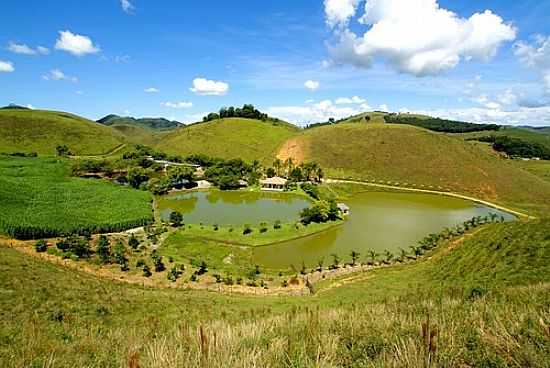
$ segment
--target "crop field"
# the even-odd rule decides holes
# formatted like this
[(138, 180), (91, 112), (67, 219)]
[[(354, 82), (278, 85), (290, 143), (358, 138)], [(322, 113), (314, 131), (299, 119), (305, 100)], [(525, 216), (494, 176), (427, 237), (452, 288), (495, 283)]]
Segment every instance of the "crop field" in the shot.
[(0, 213), (0, 232), (19, 238), (33, 238), (53, 236), (74, 231), (104, 232), (119, 231), (143, 225), (152, 221), (153, 217), (151, 203), (151, 197), (148, 193), (118, 186), (97, 180), (75, 178), (69, 177), (69, 165), (65, 160), (54, 158), (19, 158), (0, 156), (0, 202), (2, 206)]

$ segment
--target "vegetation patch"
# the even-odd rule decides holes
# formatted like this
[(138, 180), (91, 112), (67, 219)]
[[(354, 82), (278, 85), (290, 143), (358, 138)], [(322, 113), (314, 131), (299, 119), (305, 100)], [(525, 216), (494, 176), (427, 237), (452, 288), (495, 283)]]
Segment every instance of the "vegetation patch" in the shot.
[(0, 231), (13, 237), (26, 239), (49, 237), (76, 232), (81, 233), (114, 232), (144, 225), (153, 221), (151, 202), (152, 198), (148, 193), (114, 185), (101, 180), (74, 178), (70, 177), (69, 163), (65, 159), (47, 158), (25, 158), (0, 156), (0, 200), (2, 207), (0, 214)]

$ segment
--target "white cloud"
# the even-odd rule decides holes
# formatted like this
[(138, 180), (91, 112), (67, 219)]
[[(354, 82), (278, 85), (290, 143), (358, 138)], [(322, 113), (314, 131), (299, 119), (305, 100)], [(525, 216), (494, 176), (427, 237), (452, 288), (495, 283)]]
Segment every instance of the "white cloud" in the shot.
[(216, 81), (210, 80), (203, 78), (195, 78), (193, 81), (193, 87), (189, 90), (199, 95), (214, 95), (219, 96), (224, 95), (228, 92), (229, 88), (229, 84), (221, 81)]
[(338, 104), (362, 104), (366, 102), (366, 100), (358, 96), (354, 96), (350, 98), (346, 97), (341, 97), (336, 99), (335, 103)]
[(66, 75), (65, 73), (58, 69), (55, 69), (51, 70), (46, 74), (41, 77), (45, 80), (52, 81), (69, 81), (74, 83), (78, 82), (78, 78), (71, 76)]
[(523, 64), (538, 71), (541, 75), (542, 81), (545, 87), (547, 93), (550, 93), (550, 36), (537, 36), (533, 44), (529, 44), (521, 41), (515, 44), (515, 54)]
[(100, 52), (100, 48), (94, 44), (92, 40), (89, 37), (73, 33), (67, 30), (68, 31), (59, 31), (60, 35), (56, 42), (55, 47), (56, 49), (66, 51), (74, 55), (78, 56), (82, 56), (88, 54), (92, 54)]
[(388, 105), (386, 104), (381, 104), (380, 106), (379, 104), (378, 110), (384, 112), (389, 112), (390, 110)]
[(193, 103), (191, 102), (181, 101), (183, 102), (165, 102), (161, 104), (162, 106), (170, 108), (179, 109), (185, 109), (193, 107)]
[(16, 71), (15, 70), (13, 63), (8, 61), (4, 61), (0, 60), (0, 72), (4, 72), (9, 73)]
[(41, 46), (39, 46), (35, 49), (32, 48), (25, 44), (20, 44), (13, 42), (10, 41), (8, 46), (8, 50), (12, 52), (17, 54), (30, 55), (36, 55), (40, 54), (45, 55), (49, 53), (49, 49)]
[(130, 13), (135, 9), (131, 2), (128, 0), (120, 0), (121, 6), (124, 12), (129, 13)]
[(267, 109), (268, 114), (285, 120), (291, 122), (295, 122), (298, 124), (303, 124), (327, 121), (329, 118), (340, 119), (344, 118), (364, 112), (363, 106), (355, 107), (348, 106), (344, 107), (335, 105), (331, 100), (324, 100), (317, 103), (310, 103), (304, 106), (274, 106)]
[[(515, 40), (516, 30), (512, 25), (504, 23), (502, 18), (488, 10), (482, 13), (475, 13), (469, 18), (462, 18), (448, 10), (441, 8), (436, 0), (366, 0), (365, 13), (358, 21), (369, 28), (364, 34), (358, 35), (346, 27), (335, 28), (336, 43), (327, 47), (335, 62), (369, 68), (375, 58), (382, 58), (399, 71), (417, 76), (436, 75), (458, 65), (462, 59), (469, 60), (474, 59), (487, 61), (494, 57), (498, 49), (503, 42)], [(347, 0), (339, 2), (347, 5), (346, 11), (338, 12), (328, 7), (332, 1), (325, 1), (325, 8), (327, 23), (333, 26), (345, 24), (356, 14), (350, 10), (354, 2)]]
[(320, 85), (321, 84), (317, 81), (309, 80), (304, 83), (304, 86), (311, 91), (314, 91), (318, 89)]
[(326, 22), (330, 27), (334, 27), (339, 25), (343, 26), (347, 24), (350, 18), (351, 18), (355, 15), (357, 7), (361, 0), (324, 0), (325, 13), (326, 17)]
[(160, 90), (154, 87), (149, 87), (144, 90), (144, 92), (149, 93), (158, 93), (159, 91)]
[(78, 89), (75, 93), (78, 95), (84, 95), (84, 92), (79, 90)]
[(29, 104), (28, 104), (25, 106), (29, 109), (34, 110), (35, 108), (33, 105)]

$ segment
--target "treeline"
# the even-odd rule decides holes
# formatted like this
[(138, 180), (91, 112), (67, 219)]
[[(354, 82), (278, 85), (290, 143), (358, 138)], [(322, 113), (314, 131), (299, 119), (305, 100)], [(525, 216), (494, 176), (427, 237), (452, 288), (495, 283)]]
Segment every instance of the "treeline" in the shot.
[[(329, 120), (325, 122), (315, 123), (313, 123), (306, 125), (304, 129), (309, 129), (316, 128), (324, 126), (338, 124), (342, 122), (349, 120), (353, 118), (345, 118), (336, 120), (333, 118), (329, 118)], [(367, 122), (371, 120), (370, 116), (366, 115), (360, 118), (363, 119)]]
[(203, 118), (203, 122), (226, 118), (244, 118), (255, 119), (263, 121), (279, 121), (279, 119), (273, 118), (262, 112), (258, 110), (251, 104), (244, 104), (242, 108), (230, 106), (231, 107), (222, 107), (218, 113), (211, 113), (204, 117)]
[(71, 234), (82, 235), (87, 235), (97, 233), (107, 233), (124, 231), (131, 228), (135, 228), (151, 224), (154, 220), (152, 213), (151, 215), (140, 219), (131, 220), (112, 223), (85, 225), (73, 226), (69, 229), (63, 226), (49, 225), (40, 225), (24, 224), (22, 220), (16, 224), (4, 222), (0, 220), (0, 233), (6, 234), (15, 239), (25, 240), (57, 237)]
[(538, 158), (546, 160), (550, 160), (550, 150), (544, 146), (537, 143), (530, 142), (517, 138), (506, 136), (492, 136), (488, 136), (476, 138), (474, 139), (483, 142), (491, 143), (494, 150), (499, 152), (503, 152), (510, 156), (529, 158)]
[(439, 132), (452, 133), (462, 133), (484, 131), (498, 131), (501, 127), (495, 124), (479, 124), (435, 118), (427, 117), (418, 117), (407, 114), (398, 114), (392, 113), (384, 116), (385, 122), (392, 124), (406, 124), (416, 126), (430, 130)]

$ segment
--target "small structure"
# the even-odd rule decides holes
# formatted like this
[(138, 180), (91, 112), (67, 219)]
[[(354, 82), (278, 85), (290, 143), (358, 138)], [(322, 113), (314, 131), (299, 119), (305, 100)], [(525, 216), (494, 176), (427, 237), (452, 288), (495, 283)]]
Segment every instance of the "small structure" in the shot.
[(246, 180), (240, 179), (238, 182), (239, 187), (246, 187), (248, 186), (248, 182)]
[(212, 183), (206, 180), (200, 180), (196, 182), (198, 190), (199, 189), (208, 189), (212, 187)]
[(350, 209), (346, 204), (342, 203), (338, 203), (337, 206), (341, 213), (345, 216), (349, 215), (350, 211)]
[(200, 167), (196, 167), (194, 174), (196, 178), (203, 178), (205, 173), (204, 169), (203, 168), (199, 166)]
[(283, 191), (287, 182), (287, 179), (279, 177), (275, 177), (269, 178), (261, 180), (260, 179), (261, 188), (262, 190), (271, 191)]

